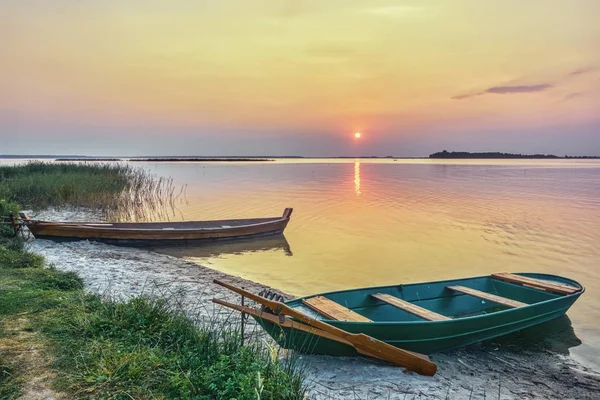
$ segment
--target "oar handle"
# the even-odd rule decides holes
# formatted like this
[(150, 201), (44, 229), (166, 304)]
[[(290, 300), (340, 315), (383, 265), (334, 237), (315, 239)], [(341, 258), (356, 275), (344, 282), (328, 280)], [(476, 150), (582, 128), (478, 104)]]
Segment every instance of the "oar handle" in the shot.
[(298, 311), (297, 311), (283, 303), (265, 298), (243, 289), (222, 281), (215, 279), (213, 282), (261, 304), (268, 307), (273, 310), (276, 315), (282, 313), (295, 318), (305, 323), (318, 328), (340, 336), (345, 336), (354, 335), (318, 320), (309, 317)]
[(424, 375), (432, 376), (436, 373), (437, 365), (428, 360), (427, 356), (413, 353), (409, 351), (395, 347), (365, 334), (353, 334), (319, 320), (311, 318), (278, 301), (269, 300), (245, 290), (224, 282), (215, 279), (213, 282), (270, 308), (277, 314), (284, 314), (295, 318), (309, 325), (342, 338), (350, 342), (358, 352), (384, 360), (407, 368)]
[[(248, 314), (267, 321), (282, 327), (294, 329), (331, 340), (353, 347), (352, 343), (340, 337), (311, 326), (303, 324), (297, 321), (294, 321), (281, 315), (279, 317), (275, 315), (248, 307), (236, 304), (230, 303), (221, 299), (213, 298), (212, 301), (217, 304)], [(361, 354), (375, 358), (379, 358), (375, 355), (367, 353), (366, 351)]]

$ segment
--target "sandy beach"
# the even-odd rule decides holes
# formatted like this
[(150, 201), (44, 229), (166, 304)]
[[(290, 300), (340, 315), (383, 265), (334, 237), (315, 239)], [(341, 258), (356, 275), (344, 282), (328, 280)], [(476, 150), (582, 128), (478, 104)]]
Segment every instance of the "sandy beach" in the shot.
[[(560, 399), (593, 399), (600, 390), (600, 374), (570, 358), (568, 348), (578, 345), (579, 341), (574, 335), (568, 318), (564, 317), (548, 326), (542, 326), (495, 340), (453, 351), (433, 355), (431, 359), (438, 364), (438, 373), (433, 377), (425, 377), (370, 359), (304, 355), (300, 356), (306, 370), (310, 399)], [(265, 285), (225, 274), (181, 259), (136, 248), (119, 247), (85, 241), (58, 243), (46, 240), (32, 240), (29, 246), (32, 251), (45, 257), (48, 263), (62, 270), (75, 271), (83, 278), (89, 291), (122, 298), (144, 294), (170, 297), (175, 293), (181, 307), (194, 319), (215, 318), (235, 323), (240, 320), (237, 315), (212, 303), (212, 298), (217, 297), (238, 303), (240, 297), (212, 283), (214, 278), (234, 283), (254, 292), (260, 291)], [(36, 217), (57, 220), (99, 220), (98, 216), (77, 212), (46, 212)], [(267, 339), (250, 319), (246, 331), (249, 336)], [(294, 294), (285, 294), (289, 299)]]

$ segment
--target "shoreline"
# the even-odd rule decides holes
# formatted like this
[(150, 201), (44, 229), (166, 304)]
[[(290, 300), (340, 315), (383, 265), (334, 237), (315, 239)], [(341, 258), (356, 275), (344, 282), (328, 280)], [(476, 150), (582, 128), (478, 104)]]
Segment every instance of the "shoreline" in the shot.
[[(425, 377), (410, 373), (403, 373), (402, 369), (366, 358), (299, 355), (305, 366), (310, 398), (319, 400), (352, 398), (395, 399), (429, 398), (433, 399), (460, 398), (484, 399), (593, 398), (592, 392), (600, 391), (600, 373), (579, 363), (569, 355), (569, 348), (581, 344), (574, 334), (568, 317), (563, 317), (551, 327), (547, 325), (536, 327), (502, 338), (430, 356), (440, 366), (435, 377)], [(255, 293), (268, 286), (227, 274), (175, 257), (138, 248), (120, 247), (85, 241), (59, 243), (38, 239), (29, 243), (29, 249), (43, 256), (60, 270), (76, 272), (84, 281), (88, 291), (124, 298), (146, 294), (163, 296), (178, 292), (178, 300), (193, 319), (198, 320), (215, 317), (232, 324), (239, 323), (239, 314), (211, 303), (214, 296), (235, 303), (240, 303), (240, 296), (212, 283), (212, 279), (220, 279), (242, 286)], [(50, 220), (100, 220), (98, 215), (75, 211), (46, 211), (37, 215)], [(250, 317), (247, 325), (246, 338), (268, 338)], [(269, 288), (289, 298), (293, 297), (274, 288)]]
[[(23, 205), (36, 210), (58, 209), (48, 219), (78, 220), (144, 218), (150, 209), (159, 216), (175, 203), (171, 178), (157, 177), (145, 170), (117, 164), (66, 164), (31, 162), (26, 165), (0, 166), (0, 215), (5, 222), (0, 227), (0, 288), (3, 300), (0, 308), (0, 398), (38, 398), (43, 389), (48, 389), (52, 398), (74, 398), (84, 393), (96, 397), (159, 397), (163, 398), (197, 396), (211, 398), (251, 397), (264, 391), (277, 398), (289, 396), (302, 399), (306, 391), (300, 371), (293, 364), (272, 355), (269, 344), (261, 340), (244, 340), (231, 316), (224, 316), (199, 295), (215, 295), (202, 289), (211, 289), (202, 280), (192, 279), (193, 290), (203, 292), (187, 294), (171, 259), (161, 264), (154, 255), (150, 262), (142, 263), (152, 253), (95, 246), (80, 242), (61, 245), (41, 240), (27, 240), (28, 224), (19, 223), (24, 234), (17, 237), (14, 216), (25, 210)], [(192, 270), (188, 264), (180, 270)]]
[[(175, 285), (182, 289), (189, 290), (190, 295), (202, 294), (202, 300), (212, 299), (213, 293), (228, 297), (240, 297), (228, 290), (212, 283), (213, 279), (223, 279), (235, 284), (242, 285), (248, 290), (257, 291), (270, 287), (265, 285), (214, 270), (177, 257), (152, 251), (146, 248), (115, 246), (103, 243), (86, 241), (56, 242), (43, 239), (36, 239), (29, 243), (29, 249), (45, 257), (48, 262), (63, 270), (77, 272), (84, 280), (87, 288), (93, 292), (108, 293), (125, 298), (147, 294), (146, 289)], [(56, 221), (77, 221), (104, 222), (100, 215), (83, 211), (46, 211), (36, 214), (37, 218)], [(289, 294), (279, 292), (287, 299), (294, 298)]]

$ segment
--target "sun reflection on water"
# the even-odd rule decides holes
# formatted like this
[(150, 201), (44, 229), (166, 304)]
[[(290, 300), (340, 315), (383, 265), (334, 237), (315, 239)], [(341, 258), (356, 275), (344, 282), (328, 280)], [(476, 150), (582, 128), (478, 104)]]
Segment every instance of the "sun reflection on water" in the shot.
[(357, 196), (361, 194), (361, 190), (360, 171), (360, 162), (355, 162), (354, 169), (354, 178), (355, 192)]

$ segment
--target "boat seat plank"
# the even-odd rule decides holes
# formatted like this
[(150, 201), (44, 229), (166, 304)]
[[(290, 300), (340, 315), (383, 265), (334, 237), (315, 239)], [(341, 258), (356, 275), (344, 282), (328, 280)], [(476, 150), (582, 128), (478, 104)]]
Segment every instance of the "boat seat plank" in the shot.
[(429, 321), (435, 321), (450, 320), (451, 318), (445, 316), (426, 309), (422, 307), (416, 305), (388, 294), (381, 293), (371, 294), (371, 296), (388, 304), (403, 310), (417, 316)]
[(490, 276), (495, 279), (531, 287), (535, 289), (539, 289), (558, 294), (572, 294), (577, 292), (581, 289), (575, 287), (543, 280), (531, 278), (510, 273), (495, 273)]
[(529, 304), (514, 300), (484, 292), (466, 287), (462, 286), (447, 286), (448, 289), (469, 295), (475, 297), (493, 302), (507, 306), (507, 307), (516, 308), (526, 306)]
[(320, 314), (328, 318), (333, 320), (357, 322), (372, 322), (371, 320), (323, 296), (316, 296), (311, 298), (302, 300), (302, 303)]

